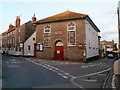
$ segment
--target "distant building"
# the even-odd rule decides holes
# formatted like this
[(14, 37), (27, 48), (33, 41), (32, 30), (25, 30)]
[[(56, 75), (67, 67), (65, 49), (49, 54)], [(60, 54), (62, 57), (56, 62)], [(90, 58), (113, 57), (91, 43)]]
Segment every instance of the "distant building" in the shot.
[(38, 20), (36, 23), (36, 40), (37, 48), (36, 57), (39, 58), (45, 59), (66, 60), (73, 60), (82, 61), (84, 57), (85, 58), (88, 59), (98, 57), (99, 55), (99, 43), (98, 34), (100, 31), (97, 27), (89, 17), (88, 15), (84, 14), (77, 13), (69, 11), (68, 11), (61, 13), (44, 19)]
[(36, 41), (36, 30), (24, 43), (24, 56), (36, 56), (36, 43), (35, 45)]
[(105, 57), (107, 52), (110, 52), (117, 51), (117, 46), (116, 45), (118, 44), (114, 43), (114, 40), (110, 41), (109, 41), (104, 40), (100, 42), (100, 47), (102, 51), (102, 57)]
[[(10, 23), (9, 28), (6, 32), (5, 31), (2, 35), (3, 38), (2, 41), (3, 52), (4, 52), (11, 55), (20, 55), (24, 56), (24, 47), (27, 47), (25, 46), (24, 45), (24, 44), (35, 31), (36, 29), (32, 22), (34, 22), (36, 20), (35, 16), (32, 17), (32, 21), (29, 21), (21, 25), (20, 24), (20, 17), (17, 16), (15, 23), (15, 26), (11, 25)], [(29, 45), (26, 46), (28, 47), (31, 45), (27, 46)], [(34, 39), (36, 37), (35, 35)], [(32, 42), (31, 44), (33, 44)], [(32, 55), (33, 57), (33, 54)]]

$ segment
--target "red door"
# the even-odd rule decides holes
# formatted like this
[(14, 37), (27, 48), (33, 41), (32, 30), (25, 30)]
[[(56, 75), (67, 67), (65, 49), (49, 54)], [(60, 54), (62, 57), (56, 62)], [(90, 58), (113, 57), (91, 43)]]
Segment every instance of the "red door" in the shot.
[(64, 55), (64, 47), (62, 46), (55, 46), (55, 59), (58, 60), (63, 60), (64, 58), (63, 59)]
[(36, 58), (36, 44), (34, 44), (34, 55)]

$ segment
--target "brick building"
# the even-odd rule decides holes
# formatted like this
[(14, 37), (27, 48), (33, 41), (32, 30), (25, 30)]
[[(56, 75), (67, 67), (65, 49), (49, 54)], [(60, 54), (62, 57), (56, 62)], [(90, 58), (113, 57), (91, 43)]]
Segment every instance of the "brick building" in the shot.
[(36, 40), (37, 48), (36, 57), (39, 58), (46, 59), (67, 60), (74, 60), (78, 61), (83, 60), (84, 57), (88, 59), (90, 58), (97, 57), (98, 57), (99, 53), (98, 52), (98, 32), (101, 32), (89, 17), (88, 15), (74, 12), (68, 11), (65, 12), (43, 19), (39, 20), (36, 23)]
[(4, 52), (11, 55), (24, 55), (24, 44), (26, 41), (35, 31), (36, 30), (35, 27), (32, 22), (35, 22), (33, 21), (37, 19), (33, 17), (35, 16), (33, 16), (32, 21), (29, 21), (21, 25), (20, 24), (20, 18), (18, 15), (15, 22), (15, 26), (14, 26), (11, 24), (9, 25), (9, 29), (1, 35), (3, 36), (2, 42), (3, 52)]
[(107, 57), (108, 53), (111, 53), (109, 52), (114, 53), (112, 52), (117, 51), (117, 45), (118, 44), (114, 43), (114, 40), (110, 41), (108, 41), (104, 40), (100, 42), (100, 48), (102, 51), (101, 55), (102, 53), (102, 57), (106, 57), (105, 56)]

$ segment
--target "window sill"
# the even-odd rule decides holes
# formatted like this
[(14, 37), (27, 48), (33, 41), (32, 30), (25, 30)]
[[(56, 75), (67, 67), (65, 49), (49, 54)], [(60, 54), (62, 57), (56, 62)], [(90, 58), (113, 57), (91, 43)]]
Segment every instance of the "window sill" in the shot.
[(91, 47), (88, 48), (91, 49)]
[(43, 46), (46, 48), (51, 48), (51, 46)]
[(77, 45), (66, 45), (69, 47), (75, 46)]

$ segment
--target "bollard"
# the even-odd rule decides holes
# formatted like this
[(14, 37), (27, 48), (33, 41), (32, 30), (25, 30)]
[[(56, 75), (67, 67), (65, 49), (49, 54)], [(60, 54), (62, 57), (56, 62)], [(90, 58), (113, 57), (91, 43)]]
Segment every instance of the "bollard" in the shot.
[(114, 74), (116, 75), (120, 75), (120, 59), (118, 60), (114, 63)]
[(114, 63), (114, 72), (115, 78), (116, 88), (119, 90), (120, 90), (120, 59), (118, 60)]

